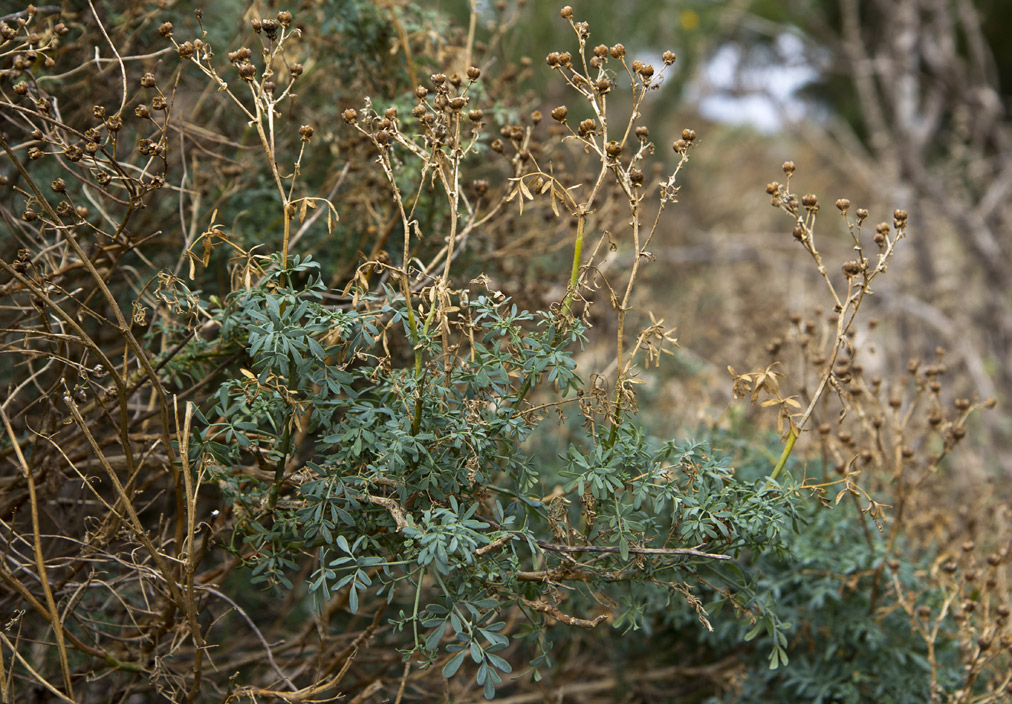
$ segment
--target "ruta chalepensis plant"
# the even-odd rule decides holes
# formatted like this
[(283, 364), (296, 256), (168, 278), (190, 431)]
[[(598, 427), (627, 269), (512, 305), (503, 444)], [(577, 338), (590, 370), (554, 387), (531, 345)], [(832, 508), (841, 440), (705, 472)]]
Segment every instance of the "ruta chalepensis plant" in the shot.
[[(407, 3), (313, 1), (290, 13), (251, 6), (232, 37), (228, 17), (141, 4), (110, 10), (89, 1), (80, 14), (30, 6), (0, 22), (3, 212), (10, 254), (2, 257), (2, 396), (0, 605), (0, 702), (47, 698), (57, 701), (453, 701), (529, 692), (561, 682), (574, 657), (569, 645), (641, 632), (704, 645), (662, 678), (698, 678), (714, 694), (734, 692), (756, 644), (762, 684), (794, 680), (792, 647), (805, 655), (811, 617), (776, 590), (825, 558), (806, 531), (842, 514), (812, 513), (836, 486), (863, 502), (881, 490), (821, 425), (831, 389), (868, 428), (890, 427), (873, 459), (907, 482), (907, 427), (855, 391), (854, 317), (905, 231), (905, 216), (883, 232), (879, 259), (865, 257), (859, 223), (848, 221), (859, 257), (845, 266), (846, 294), (837, 288), (813, 244), (817, 202), (776, 184), (770, 194), (796, 221), (796, 236), (815, 259), (839, 310), (819, 343), (799, 321), (796, 340), (806, 355), (828, 344), (807, 409), (780, 392), (780, 367), (735, 377), (736, 388), (778, 406), (788, 449), (771, 474), (762, 450), (710, 431), (701, 440), (654, 438), (638, 419), (646, 371), (675, 346), (674, 330), (645, 308), (638, 292), (699, 136), (687, 127), (673, 135), (672, 149), (657, 150), (644, 118), (648, 98), (676, 62), (664, 51), (657, 66), (631, 58), (622, 44), (594, 44), (590, 26), (563, 8), (571, 45), (547, 55), (547, 71), (572, 99), (543, 113), (521, 99), (519, 82), (534, 63), (503, 64), (495, 52), (522, 15), (496, 6), (496, 27), (483, 36), (475, 2), (466, 29)], [(874, 548), (874, 606), (917, 617), (937, 691), (948, 691), (952, 649), (933, 626), (970, 594), (944, 567), (927, 615), (906, 566), (903, 534), (875, 539), (882, 508), (874, 503), (840, 530), (859, 528)], [(839, 477), (791, 476), (794, 437), (816, 423), (824, 456), (844, 465)], [(1002, 606), (962, 607), (958, 648), (1001, 642)], [(930, 473), (960, 438), (973, 401), (949, 416), (936, 405), (926, 420), (944, 442)], [(977, 654), (962, 687), (968, 697), (995, 682), (996, 660)], [(564, 426), (574, 429), (560, 449), (546, 453), (544, 438)], [(917, 398), (933, 398), (933, 377), (919, 372)], [(603, 364), (587, 364), (584, 349), (608, 350)], [(951, 562), (975, 570), (970, 548)]]

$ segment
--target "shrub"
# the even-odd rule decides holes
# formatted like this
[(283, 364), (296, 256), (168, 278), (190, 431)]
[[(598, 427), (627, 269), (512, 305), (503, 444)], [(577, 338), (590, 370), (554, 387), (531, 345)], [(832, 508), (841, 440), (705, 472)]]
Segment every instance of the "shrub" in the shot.
[[(868, 538), (885, 516), (849, 461), (838, 480), (795, 479), (785, 473), (797, 437), (828, 403), (827, 388), (853, 410), (853, 328), (861, 303), (907, 230), (903, 211), (874, 235), (878, 256), (865, 255), (864, 216), (845, 220), (858, 256), (843, 265), (843, 285), (828, 273), (814, 242), (818, 200), (779, 182), (767, 188), (827, 283), (836, 313), (815, 390), (801, 402), (782, 391), (779, 369), (732, 374), (735, 391), (776, 410), (782, 458), (756, 472), (756, 447), (732, 455), (733, 439), (664, 440), (649, 436), (637, 419), (640, 373), (676, 345), (672, 329), (637, 308), (637, 282), (698, 135), (683, 128), (665, 165), (642, 119), (644, 101), (676, 59), (666, 51), (658, 68), (630, 58), (621, 44), (590, 46), (590, 27), (562, 9), (575, 45), (547, 55), (547, 66), (576, 98), (544, 115), (516, 104), (516, 68), (499, 71), (473, 40), (414, 8), (391, 8), (389, 21), (370, 3), (342, 8), (370, 19), (351, 26), (335, 72), (323, 67), (329, 2), (253, 20), (233, 48), (196, 20), (131, 9), (172, 50), (142, 54), (124, 36), (108, 64), (117, 81), (109, 90), (48, 71), (75, 48), (66, 23), (30, 6), (2, 30), (9, 79), (2, 102), (12, 127), (0, 142), (7, 160), (5, 215), (21, 248), (4, 269), (6, 351), (20, 361), (8, 371), (2, 456), (16, 470), (4, 486), (7, 561), (0, 569), (15, 615), (2, 639), (11, 665), (3, 696), (40, 687), (62, 700), (97, 699), (94, 677), (116, 698), (144, 692), (176, 700), (280, 698), (294, 702), (339, 694), (431, 699), (430, 674), (494, 695), (554, 673), (553, 645), (567, 629), (687, 630), (713, 654), (759, 642), (766, 681), (802, 696), (889, 697), (889, 689), (838, 684), (852, 669), (818, 667), (811, 629), (831, 629), (835, 648), (877, 667), (921, 582), (907, 563), (893, 568), (893, 611), (876, 612), (887, 556), (901, 553), (900, 533)], [(953, 686), (956, 637), (934, 633), (923, 652), (910, 631), (889, 665), (905, 675), (931, 670), (932, 696)], [(875, 588), (851, 581), (840, 603), (869, 613), (852, 631), (837, 631), (824, 605), (839, 579), (873, 572)], [(871, 502), (854, 516), (820, 508), (811, 499), (835, 487)], [(556, 432), (555, 418), (570, 425), (564, 453), (540, 452), (536, 433)], [(989, 692), (1001, 678), (979, 659), (962, 692)], [(387, 74), (362, 58), (392, 42), (405, 60)], [(947, 454), (976, 402), (945, 424)], [(583, 346), (612, 350), (601, 368), (581, 362)], [(930, 585), (930, 603), (951, 604), (951, 585)], [(421, 65), (443, 56), (464, 59), (455, 71)], [(842, 546), (855, 553), (844, 570), (827, 557)], [(114, 46), (100, 12), (85, 20)], [(794, 632), (803, 664), (786, 671)], [(529, 285), (532, 270), (555, 285)], [(826, 571), (819, 582), (802, 578), (806, 570)], [(255, 637), (230, 637), (232, 628), (249, 628)], [(24, 657), (26, 639), (42, 657)], [(259, 611), (278, 617), (268, 630)]]

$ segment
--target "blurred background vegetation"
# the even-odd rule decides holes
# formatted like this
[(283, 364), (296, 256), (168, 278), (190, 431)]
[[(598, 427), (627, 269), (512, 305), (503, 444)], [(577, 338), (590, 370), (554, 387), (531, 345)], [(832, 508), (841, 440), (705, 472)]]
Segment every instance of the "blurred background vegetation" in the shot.
[[(773, 634), (752, 634), (736, 620), (715, 616), (713, 633), (700, 628), (693, 609), (653, 604), (644, 637), (611, 628), (554, 630), (556, 664), (543, 682), (507, 681), (502, 702), (767, 702), (1000, 702), (1007, 694), (1010, 521), (1012, 341), (1012, 134), (1008, 104), (1012, 87), (1012, 4), (998, 0), (647, 0), (642, 2), (573, 2), (577, 19), (591, 23), (591, 44), (623, 42), (631, 57), (658, 64), (665, 49), (679, 56), (645, 107), (644, 120), (665, 166), (677, 161), (667, 146), (689, 127), (699, 135), (675, 206), (666, 210), (636, 302), (678, 328), (679, 348), (657, 368), (645, 373), (638, 417), (659, 438), (694, 435), (729, 453), (740, 477), (760, 477), (780, 451), (773, 413), (734, 399), (728, 368), (756, 370), (778, 361), (792, 392), (806, 389), (815, 376), (799, 330), (821, 330), (829, 314), (819, 275), (791, 235), (791, 223), (770, 206), (766, 183), (784, 180), (783, 162), (794, 161), (796, 182), (824, 202), (821, 248), (828, 262), (851, 257), (852, 242), (831, 203), (842, 197), (871, 212), (871, 222), (891, 221), (894, 207), (909, 211), (910, 236), (868, 302), (857, 334), (864, 373), (905, 410), (922, 387), (942, 378), (944, 401), (996, 399), (997, 407), (970, 417), (958, 454), (932, 462), (939, 449), (929, 429), (904, 439), (928, 476), (910, 496), (902, 535), (877, 525), (848, 500), (831, 510), (810, 498), (791, 556), (754, 555), (760, 588), (792, 624), (789, 667), (770, 671), (767, 660)], [(95, 103), (119, 104), (119, 77), (101, 29), (131, 62), (131, 94), (142, 72), (151, 71), (174, 100), (177, 125), (164, 177), (192, 197), (155, 199), (131, 214), (131, 230), (155, 236), (154, 245), (125, 255), (123, 267), (186, 273), (183, 248), (192, 244), (214, 210), (237, 246), (280, 248), (281, 219), (252, 127), (222, 106), (204, 75), (184, 69), (157, 29), (167, 19), (196, 37), (195, 8), (220, 60), (248, 41), (248, 20), (290, 9), (304, 31), (301, 86), (283, 122), (315, 126), (313, 151), (302, 164), (302, 181), (336, 204), (343, 217), (334, 238), (321, 219), (305, 231), (296, 249), (317, 259), (336, 300), (362, 262), (385, 255), (397, 261), (396, 216), (372, 210), (377, 183), (372, 145), (352, 132), (339, 115), (369, 98), (379, 112), (392, 105), (405, 117), (415, 103), (410, 91), (431, 74), (479, 65), (488, 79), (475, 90), (494, 128), (546, 116), (573, 99), (544, 63), (548, 51), (572, 50), (572, 31), (551, 2), (307, 0), (292, 4), (232, 1), (89, 4), (71, 0), (40, 10), (72, 29), (52, 55), (60, 66), (39, 85), (80, 97), (60, 104), (64, 122), (86, 129)], [(461, 262), (468, 275), (483, 273), (531, 310), (562, 297), (570, 252), (564, 226), (510, 222), (476, 233)], [(221, 588), (256, 617), (273, 643), (307, 628), (308, 596), (297, 588), (282, 598), (249, 586), (249, 571), (231, 564)], [(794, 475), (829, 476), (848, 445), (830, 407), (819, 421), (833, 426), (806, 434), (795, 451)], [(360, 660), (349, 701), (393, 700), (398, 670), (380, 655)], [(450, 686), (420, 678), (409, 685), (404, 701), (476, 701), (481, 691), (459, 677)], [(224, 292), (230, 288), (230, 250), (218, 247), (192, 287)], [(613, 322), (595, 318), (580, 366), (607, 367)], [(562, 453), (580, 420), (570, 418), (542, 430), (537, 445), (546, 457)], [(4, 259), (12, 259), (20, 244), (14, 197), (5, 196)], [(181, 387), (214, 372), (218, 360), (194, 355), (193, 366), (172, 364)], [(896, 504), (895, 476), (867, 480), (873, 497)], [(505, 171), (490, 156), (468, 179), (501, 184)], [(438, 232), (446, 213), (421, 198), (417, 218)], [(152, 274), (146, 271), (120, 290), (125, 311)], [(290, 128), (281, 149), (298, 154), (299, 134)], [(229, 663), (247, 670), (263, 665), (244, 653)], [(345, 613), (342, 624), (354, 634), (368, 625)], [(462, 54), (474, 18), (474, 56)], [(6, 110), (4, 132), (24, 139)], [(5, 498), (3, 521), (12, 517), (17, 496)], [(397, 642), (380, 628), (380, 652)], [(429, 241), (418, 255), (423, 260), (441, 244)], [(891, 579), (895, 589), (887, 609), (881, 603)], [(628, 266), (621, 249), (610, 266)], [(567, 172), (581, 174), (578, 153)], [(937, 364), (928, 380), (917, 370)], [(886, 571), (883, 553), (898, 561)]]

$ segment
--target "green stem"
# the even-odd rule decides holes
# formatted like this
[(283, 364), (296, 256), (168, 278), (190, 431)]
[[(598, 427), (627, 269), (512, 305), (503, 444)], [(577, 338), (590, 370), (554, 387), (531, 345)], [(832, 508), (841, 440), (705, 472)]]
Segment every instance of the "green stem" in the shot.
[(415, 648), (417, 649), (419, 645), (418, 624), (418, 617), (422, 587), (422, 583), (424, 578), (425, 569), (424, 567), (419, 570), (413, 607), (412, 622)]
[(792, 451), (798, 436), (792, 428), (789, 432), (787, 440), (780, 458), (770, 474), (770, 479), (776, 480), (779, 475), (785, 466), (788, 459)]
[(408, 325), (410, 332), (411, 340), (414, 350), (414, 372), (417, 386), (415, 404), (412, 422), (412, 435), (417, 435), (420, 430), (422, 419), (422, 392), (421, 388), (422, 368), (422, 353), (419, 347), (420, 342), (417, 324), (413, 308), (409, 283), (405, 275), (402, 279), (402, 286), (407, 312)]
[[(570, 314), (572, 302), (575, 296), (577, 289), (582, 258), (582, 253), (586, 218), (586, 214), (581, 213), (578, 217), (577, 224), (577, 233), (574, 248), (574, 252), (571, 270), (571, 275), (567, 292), (562, 304), (562, 314), (565, 318)], [(518, 392), (516, 399), (513, 404), (513, 408), (517, 408), (524, 400), (532, 385), (533, 375), (528, 375)], [(552, 345), (556, 344), (561, 336), (557, 330)]]
[(570, 313), (572, 301), (577, 290), (579, 274), (582, 258), (582, 252), (584, 240), (584, 234), (586, 218), (586, 214), (581, 213), (578, 217), (577, 224), (577, 233), (574, 248), (574, 253), (571, 270), (571, 276), (567, 293), (563, 303), (562, 310), (564, 316)]
[(285, 468), (290, 451), (291, 437), (291, 427), (292, 419), (290, 418), (285, 428), (282, 441), (282, 450), (281, 455), (276, 466), (274, 481), (270, 492), (269, 501), (269, 508), (273, 511), (276, 505), (281, 485), (283, 481)]

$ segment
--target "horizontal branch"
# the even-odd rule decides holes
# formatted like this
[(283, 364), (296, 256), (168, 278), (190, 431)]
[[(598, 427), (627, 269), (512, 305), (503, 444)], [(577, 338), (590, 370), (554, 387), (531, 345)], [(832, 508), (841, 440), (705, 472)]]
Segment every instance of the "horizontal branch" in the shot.
[(405, 510), (393, 499), (366, 494), (365, 497), (370, 503), (386, 508), (391, 515), (395, 522), (397, 532), (402, 532), (408, 525)]
[(555, 606), (548, 603), (542, 600), (532, 601), (534, 600), (522, 599), (523, 603), (533, 610), (546, 615), (557, 621), (567, 625), (589, 629), (592, 629), (608, 618), (606, 614), (599, 615), (593, 619), (585, 619), (569, 615), (564, 613)]
[[(730, 560), (732, 556), (704, 552), (694, 548), (648, 548), (628, 547), (627, 552), (631, 554), (658, 555), (687, 556), (720, 560)], [(619, 546), (595, 546), (591, 545), (581, 546), (568, 546), (537, 541), (538, 545), (544, 549), (552, 552), (567, 553), (619, 553), (623, 551)]]
[[(629, 547), (626, 551), (631, 554), (681, 556), (695, 557), (718, 560), (731, 560), (732, 556), (720, 554), (709, 553), (693, 548), (651, 548)], [(621, 553), (622, 549), (617, 546), (596, 546), (592, 545), (578, 546), (570, 546), (550, 543), (536, 539), (536, 544), (544, 550), (559, 553)], [(499, 529), (503, 528), (498, 523), (486, 516), (481, 519), (488, 523), (494, 528)], [(493, 543), (498, 547), (503, 537)]]

